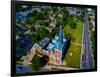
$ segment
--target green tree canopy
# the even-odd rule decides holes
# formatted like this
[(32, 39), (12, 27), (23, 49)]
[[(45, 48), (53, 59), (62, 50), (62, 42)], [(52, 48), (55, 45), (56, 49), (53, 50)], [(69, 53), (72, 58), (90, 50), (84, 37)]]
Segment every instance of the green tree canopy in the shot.
[(77, 26), (76, 22), (74, 21), (73, 17), (69, 17), (71, 18), (68, 18), (68, 25), (71, 27), (69, 28), (75, 29)]

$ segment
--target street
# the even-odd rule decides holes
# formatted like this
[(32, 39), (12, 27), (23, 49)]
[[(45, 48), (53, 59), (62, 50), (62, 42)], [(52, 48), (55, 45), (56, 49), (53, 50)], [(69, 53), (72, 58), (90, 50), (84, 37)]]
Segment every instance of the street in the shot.
[(84, 24), (84, 31), (83, 44), (83, 53), (82, 58), (81, 69), (93, 69), (95, 67), (94, 63), (94, 59), (92, 53), (91, 43), (90, 42), (91, 40), (89, 36), (90, 36), (89, 32), (88, 19), (88, 15), (86, 9), (85, 11)]

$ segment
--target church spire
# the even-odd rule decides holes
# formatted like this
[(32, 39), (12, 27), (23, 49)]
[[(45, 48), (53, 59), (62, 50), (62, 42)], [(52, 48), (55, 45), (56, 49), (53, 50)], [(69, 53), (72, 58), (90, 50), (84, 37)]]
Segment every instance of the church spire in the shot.
[(59, 48), (62, 52), (62, 46), (63, 40), (63, 36), (62, 32), (63, 34), (62, 29), (62, 20), (61, 23), (59, 27), (59, 41), (58, 39), (59, 43)]

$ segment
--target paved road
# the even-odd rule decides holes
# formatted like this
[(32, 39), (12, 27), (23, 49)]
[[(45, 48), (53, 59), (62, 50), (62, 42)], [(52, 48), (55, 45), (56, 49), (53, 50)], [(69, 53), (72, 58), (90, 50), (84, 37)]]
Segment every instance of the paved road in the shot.
[(88, 31), (88, 27), (89, 29), (88, 24), (88, 15), (86, 9), (85, 11), (84, 24), (84, 31), (83, 44), (83, 52), (82, 61), (81, 68), (84, 69), (90, 69), (94, 68), (95, 64), (94, 66), (94, 61), (92, 53), (91, 44), (90, 39), (90, 35)]

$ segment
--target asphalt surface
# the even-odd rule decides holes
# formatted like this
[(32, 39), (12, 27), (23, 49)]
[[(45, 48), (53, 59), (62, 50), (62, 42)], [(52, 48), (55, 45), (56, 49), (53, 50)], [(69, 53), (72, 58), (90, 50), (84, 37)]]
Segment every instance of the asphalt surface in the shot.
[(84, 69), (93, 69), (95, 65), (94, 66), (95, 62), (94, 64), (94, 59), (92, 53), (91, 42), (90, 35), (88, 29), (89, 28), (88, 25), (88, 16), (87, 11), (85, 11), (84, 24), (84, 31), (83, 44), (83, 52), (82, 59), (81, 68)]

